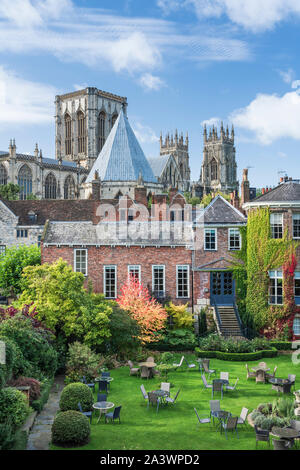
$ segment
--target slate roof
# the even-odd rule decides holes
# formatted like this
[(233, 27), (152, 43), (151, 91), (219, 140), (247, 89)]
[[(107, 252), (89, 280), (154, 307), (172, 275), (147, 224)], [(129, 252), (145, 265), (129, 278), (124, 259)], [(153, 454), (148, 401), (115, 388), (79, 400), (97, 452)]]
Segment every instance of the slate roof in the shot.
[(154, 175), (150, 165), (144, 154), (136, 137), (129, 123), (128, 119), (124, 114), (122, 109), (99, 155), (92, 168), (86, 181), (92, 183), (96, 170), (102, 182), (103, 181), (137, 181), (141, 172), (144, 182), (153, 183), (158, 183)]
[[(44, 225), (47, 220), (58, 221), (90, 221), (94, 219), (95, 212), (99, 205), (99, 201), (89, 200), (23, 200), (13, 201), (1, 200), (15, 215), (19, 217), (19, 225)], [(37, 215), (37, 219), (33, 223), (28, 214), (32, 211)], [(113, 201), (101, 201), (104, 202), (108, 202), (112, 204), (117, 203)]]
[(224, 225), (229, 224), (246, 224), (246, 217), (238, 210), (232, 206), (229, 202), (225, 200), (222, 196), (218, 195), (204, 210), (204, 224), (220, 224)]
[[(42, 157), (42, 164), (44, 168), (60, 169), (63, 170), (73, 172), (77, 172), (78, 170), (77, 163), (75, 162), (63, 160), (62, 161), (61, 165), (60, 165), (58, 160), (54, 159), (46, 158)], [(16, 153), (16, 159), (20, 161), (37, 162), (36, 158), (32, 155)], [(79, 173), (88, 174), (89, 170), (83, 167), (81, 167), (80, 166)], [(5, 155), (9, 156), (8, 152), (0, 152), (0, 156), (4, 156)]]
[(292, 181), (288, 181), (281, 184), (273, 189), (262, 195), (252, 200), (251, 203), (260, 202), (267, 202), (265, 203), (274, 202), (291, 202), (295, 201), (300, 202), (300, 184)]
[(158, 157), (147, 158), (152, 169), (154, 174), (157, 178), (161, 176), (171, 156), (172, 155), (162, 155)]

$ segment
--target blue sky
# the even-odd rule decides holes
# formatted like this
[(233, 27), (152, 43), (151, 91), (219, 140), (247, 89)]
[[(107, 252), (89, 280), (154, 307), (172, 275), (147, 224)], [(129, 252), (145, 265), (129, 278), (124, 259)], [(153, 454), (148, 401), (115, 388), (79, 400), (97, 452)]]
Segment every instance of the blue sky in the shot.
[(190, 140), (190, 160), (193, 181), (199, 179), (203, 144), (202, 134), (204, 122), (220, 125), (220, 121), (235, 125), (238, 174), (240, 180), (242, 169), (248, 167), (251, 184), (258, 187), (275, 185), (284, 170), (289, 176), (299, 177), (300, 111), (300, 74), (299, 66), (300, 22), (300, 0), (51, 0), (0, 0), (0, 25), (1, 29), (0, 50), (0, 150), (7, 150), (10, 138), (16, 138), (17, 152), (32, 153), (37, 141), (45, 156), (54, 158), (55, 133), (54, 124), (54, 95), (91, 86), (128, 97), (128, 117), (147, 156), (159, 156), (159, 132), (188, 131)]

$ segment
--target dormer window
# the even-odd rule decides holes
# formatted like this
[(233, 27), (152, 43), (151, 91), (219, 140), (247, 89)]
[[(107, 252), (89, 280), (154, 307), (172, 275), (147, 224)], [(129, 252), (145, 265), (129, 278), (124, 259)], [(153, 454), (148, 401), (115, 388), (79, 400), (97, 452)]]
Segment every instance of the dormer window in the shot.
[(28, 214), (28, 217), (31, 223), (36, 223), (37, 219), (37, 214), (36, 214), (32, 211), (31, 210)]

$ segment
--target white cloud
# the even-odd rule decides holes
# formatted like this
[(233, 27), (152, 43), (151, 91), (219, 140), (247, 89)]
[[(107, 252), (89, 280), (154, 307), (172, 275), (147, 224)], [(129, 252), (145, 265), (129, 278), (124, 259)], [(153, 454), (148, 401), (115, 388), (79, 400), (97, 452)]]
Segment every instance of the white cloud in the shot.
[(199, 18), (208, 17), (219, 17), (224, 14), (234, 23), (254, 32), (259, 32), (271, 29), (278, 23), (289, 18), (293, 15), (300, 15), (300, 4), (299, 0), (185, 0), (181, 2), (173, 0), (158, 0), (157, 4), (162, 8), (165, 13), (175, 9), (178, 9), (181, 3), (181, 7), (188, 8), (193, 7)]
[(213, 117), (207, 120), (202, 121), (201, 124), (202, 126), (206, 125), (207, 126), (218, 126), (220, 124), (221, 120), (219, 117)]
[(268, 145), (281, 138), (290, 138), (300, 140), (300, 95), (295, 91), (280, 96), (276, 95), (260, 94), (247, 106), (232, 113), (230, 119), (234, 122), (235, 126), (249, 130), (255, 133), (257, 139), (264, 145)]
[(139, 122), (135, 121), (133, 121), (133, 127), (132, 125), (135, 134), (139, 142), (142, 143), (147, 144), (156, 143), (159, 141), (159, 137), (155, 134), (155, 132), (151, 127), (147, 126), (144, 125)]
[(286, 71), (280, 71), (279, 69), (279, 74), (284, 82), (288, 84), (291, 84), (293, 80), (294, 72), (291, 68)]
[(1, 126), (12, 123), (17, 124), (22, 123), (22, 125), (40, 124), (49, 123), (53, 121), (54, 108), (53, 101), (57, 91), (54, 87), (36, 82), (27, 81), (17, 76), (15, 73), (0, 66), (0, 103), (1, 109), (0, 118)]
[(292, 89), (296, 89), (300, 87), (300, 80), (296, 80), (294, 81), (293, 81), (291, 85)]
[(149, 90), (153, 90), (157, 91), (163, 87), (166, 86), (165, 82), (159, 77), (153, 75), (149, 73), (146, 73), (140, 77), (140, 83), (145, 89)]

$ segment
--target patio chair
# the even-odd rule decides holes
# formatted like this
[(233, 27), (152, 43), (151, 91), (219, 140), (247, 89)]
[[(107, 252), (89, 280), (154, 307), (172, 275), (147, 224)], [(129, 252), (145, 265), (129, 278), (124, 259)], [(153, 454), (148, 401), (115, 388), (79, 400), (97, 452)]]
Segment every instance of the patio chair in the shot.
[(227, 385), (225, 387), (226, 390), (229, 390), (234, 391), (236, 388), (237, 384), (239, 380), (239, 378), (237, 378), (234, 385), (233, 386)]
[(267, 368), (267, 364), (265, 362), (261, 362), (257, 365), (263, 369), (266, 369)]
[(292, 388), (296, 389), (295, 388), (295, 385), (296, 375), (292, 374), (290, 374), (288, 375), (288, 379), (292, 384)]
[(114, 422), (114, 420), (119, 419), (119, 424), (121, 424), (120, 417), (120, 413), (122, 406), (117, 406), (119, 407), (115, 407), (114, 411), (109, 413), (106, 413), (105, 416), (105, 424), (109, 418), (113, 424)]
[(246, 425), (246, 420), (248, 413), (248, 409), (244, 407), (243, 406), (241, 413), (239, 418), (238, 416), (238, 420), (237, 424), (241, 424)]
[(293, 384), (289, 382), (290, 383), (283, 383), (278, 387), (281, 389), (282, 393), (287, 394), (291, 393), (291, 389)]
[(291, 448), (291, 443), (289, 440), (281, 439), (272, 439), (273, 447), (274, 445), (274, 450), (287, 450)]
[(216, 374), (216, 370), (210, 369), (209, 368), (209, 362), (208, 364), (205, 360), (203, 363), (203, 366), (204, 372), (209, 374), (209, 376), (213, 374)]
[(145, 378), (149, 379), (150, 377), (151, 372), (149, 368), (145, 366), (142, 366), (140, 369), (140, 376), (141, 378)]
[(184, 360), (186, 363), (188, 367), (188, 369), (191, 369), (196, 367), (197, 366), (193, 363), (189, 363), (184, 357)]
[(78, 408), (80, 412), (81, 413), (90, 419), (90, 423), (92, 423), (92, 411), (84, 412), (83, 410), (80, 402), (78, 402)]
[(213, 380), (212, 385), (212, 397), (214, 397), (214, 393), (217, 392), (221, 392), (221, 400), (223, 397), (223, 385), (222, 383), (215, 380)]
[(107, 396), (106, 394), (102, 394), (98, 393), (97, 396), (97, 402), (106, 402), (107, 400)]
[(130, 370), (130, 375), (139, 375), (140, 370), (139, 368), (135, 368), (133, 365), (132, 361), (128, 361), (128, 363)]
[(271, 378), (275, 378), (276, 370), (277, 372), (277, 366), (275, 366), (273, 372), (274, 373), (267, 373), (265, 374), (267, 379)]
[[(101, 375), (102, 378), (109, 378), (110, 376), (110, 372), (102, 372)], [(108, 380), (107, 385), (108, 383), (108, 389), (110, 389), (110, 383)]]
[(204, 374), (202, 375), (201, 376), (204, 386), (205, 389), (209, 389), (212, 388), (212, 384), (208, 384), (206, 378)]
[(99, 393), (101, 392), (105, 392), (107, 395), (108, 391), (108, 383), (105, 381), (99, 381), (99, 387), (98, 391)]
[(229, 373), (227, 372), (220, 372), (220, 379), (227, 380), (229, 381)]
[(173, 362), (173, 366), (177, 369), (174, 370), (177, 370), (180, 366), (181, 368), (184, 358), (184, 356), (182, 356), (180, 362), (178, 364), (174, 363)]
[(169, 395), (170, 393), (170, 383), (166, 383), (162, 382), (161, 385), (161, 390), (162, 390), (168, 393)]
[(244, 365), (246, 366), (247, 372), (247, 380), (250, 378), (256, 378), (256, 373), (254, 372), (250, 372), (249, 369), (248, 364)]
[(145, 400), (148, 400), (148, 395), (143, 384), (140, 386), (140, 388), (142, 393)]
[(207, 417), (204, 417), (204, 416), (200, 418), (196, 409), (195, 407), (194, 410), (196, 414), (198, 420), (197, 427), (200, 424), (204, 424), (209, 423), (209, 424), (211, 423), (211, 419)]
[(260, 369), (256, 371), (256, 383), (265, 383), (266, 381), (265, 371)]
[(81, 382), (88, 386), (88, 387), (93, 389), (94, 392), (95, 390), (95, 383), (88, 383), (85, 376), (83, 376), (81, 380)]
[(155, 405), (156, 405), (156, 412), (158, 412), (159, 407), (160, 403), (160, 399), (155, 393), (151, 392), (149, 392), (148, 395), (148, 403), (147, 407), (149, 408), (150, 403), (152, 406)]
[(216, 411), (220, 411), (221, 409), (220, 404), (220, 400), (210, 400), (210, 418), (212, 415), (213, 419), (213, 425), (214, 423), (214, 416), (211, 414)]
[(221, 433), (224, 428), (226, 440), (227, 438), (227, 431), (235, 431), (238, 438), (238, 434), (237, 427), (238, 417), (236, 417), (228, 416), (226, 423), (222, 422)]
[(270, 434), (268, 430), (263, 430), (259, 429), (255, 424), (254, 427), (256, 435), (256, 447), (257, 449), (257, 445), (258, 441), (263, 441), (268, 442), (269, 447), (270, 445)]
[(165, 401), (167, 404), (170, 403), (174, 405), (177, 399), (180, 392), (180, 390), (179, 388), (174, 398), (172, 398), (169, 396), (165, 398)]

